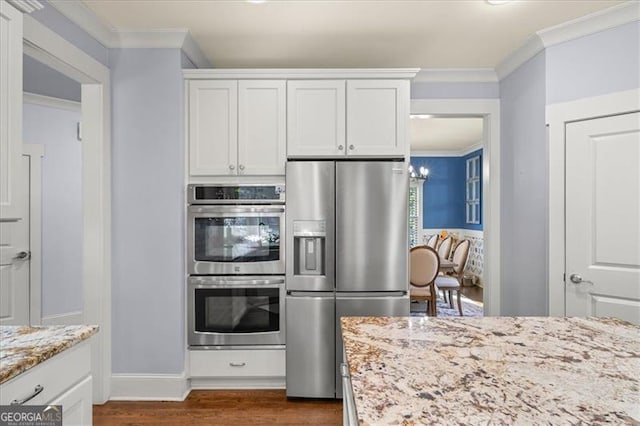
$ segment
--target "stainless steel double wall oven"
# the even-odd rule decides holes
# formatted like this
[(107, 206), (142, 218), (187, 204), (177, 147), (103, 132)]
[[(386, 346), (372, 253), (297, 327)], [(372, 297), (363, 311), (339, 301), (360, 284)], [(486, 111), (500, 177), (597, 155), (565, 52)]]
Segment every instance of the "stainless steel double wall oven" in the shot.
[(193, 347), (256, 345), (281, 345), (285, 343), (285, 262), (284, 247), (285, 213), (284, 184), (220, 185), (192, 184), (187, 187), (188, 195), (187, 251), (188, 257), (188, 344)]

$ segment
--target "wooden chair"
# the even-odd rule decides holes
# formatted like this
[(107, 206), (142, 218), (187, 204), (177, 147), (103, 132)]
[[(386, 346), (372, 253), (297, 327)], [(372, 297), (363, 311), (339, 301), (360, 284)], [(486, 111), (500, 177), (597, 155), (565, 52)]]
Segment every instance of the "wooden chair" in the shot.
[(448, 259), (450, 254), (452, 242), (452, 238), (453, 237), (449, 236), (443, 240), (438, 248), (438, 255), (439, 255), (441, 259)]
[(453, 308), (452, 290), (457, 292), (457, 303), (460, 316), (463, 316), (463, 312), (461, 302), (461, 283), (464, 270), (468, 258), (470, 243), (470, 241), (465, 239), (460, 242), (456, 247), (453, 254), (453, 261), (456, 265), (453, 269), (453, 273), (448, 276), (438, 276), (435, 280), (436, 288), (448, 294), (448, 297), (451, 308)]
[(428, 240), (426, 244), (427, 246), (435, 249), (437, 245), (439, 237), (439, 235), (437, 234), (433, 234)]
[(418, 246), (410, 249), (410, 300), (425, 301), (427, 304), (427, 313), (431, 316), (437, 316), (436, 303), (437, 295), (434, 282), (438, 273), (440, 261), (438, 254), (433, 248), (426, 246)]

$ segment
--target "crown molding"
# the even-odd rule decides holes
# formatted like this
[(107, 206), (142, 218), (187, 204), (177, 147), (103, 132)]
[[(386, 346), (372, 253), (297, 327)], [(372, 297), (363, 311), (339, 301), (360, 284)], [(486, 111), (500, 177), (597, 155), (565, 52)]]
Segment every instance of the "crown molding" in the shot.
[(541, 51), (552, 46), (632, 22), (640, 20), (640, 2), (632, 0), (552, 27), (538, 31), (533, 35), (519, 48), (504, 59), (496, 68), (497, 75), (500, 81)]
[(640, 20), (640, 3), (636, 0), (632, 0), (564, 23), (538, 31), (536, 34), (541, 38), (545, 48), (571, 40), (592, 34), (612, 28), (635, 21)]
[(30, 13), (44, 8), (40, 1), (36, 0), (7, 0), (9, 4), (13, 5), (16, 8), (20, 11), (24, 13)]
[(424, 69), (420, 70), (412, 82), (417, 83), (425, 82), (427, 83), (436, 82), (440, 83), (445, 82), (462, 82), (466, 83), (471, 82), (477, 83), (494, 82), (498, 82), (498, 77), (495, 70), (491, 68), (433, 68), (431, 69)]
[(415, 157), (462, 157), (473, 152), (483, 148), (484, 146), (481, 141), (469, 146), (464, 148), (460, 150), (413, 150), (410, 152), (410, 156)]
[(197, 67), (210, 67), (211, 65), (187, 29), (162, 29), (142, 31), (116, 30), (104, 22), (90, 9), (82, 1), (54, 0), (48, 2), (65, 16), (93, 37), (107, 48), (177, 48), (182, 50)]
[(351, 78), (355, 79), (364, 78), (397, 79), (410, 79), (414, 78), (420, 68), (380, 68), (370, 69), (348, 68), (308, 68), (293, 69), (289, 68), (253, 69), (249, 68), (235, 69), (219, 69), (193, 69), (183, 70), (183, 76), (187, 79), (347, 79)]

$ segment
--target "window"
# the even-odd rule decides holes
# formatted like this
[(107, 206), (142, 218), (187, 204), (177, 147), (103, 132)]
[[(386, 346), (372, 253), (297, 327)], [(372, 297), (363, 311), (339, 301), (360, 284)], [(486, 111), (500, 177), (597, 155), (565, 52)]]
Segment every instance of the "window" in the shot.
[(422, 185), (425, 180), (415, 179), (410, 179), (409, 196), (409, 247), (413, 247), (419, 244), (419, 231), (422, 225), (421, 216), (422, 205), (421, 201), (422, 197)]
[(481, 195), (480, 182), (480, 156), (476, 156), (466, 160), (466, 223), (471, 224), (480, 224), (480, 199)]

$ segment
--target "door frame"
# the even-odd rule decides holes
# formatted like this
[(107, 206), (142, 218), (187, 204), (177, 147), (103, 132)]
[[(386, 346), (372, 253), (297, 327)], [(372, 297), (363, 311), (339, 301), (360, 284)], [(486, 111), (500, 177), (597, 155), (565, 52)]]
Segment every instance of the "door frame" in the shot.
[[(484, 269), (483, 273), (484, 307), (485, 316), (497, 316), (501, 314), (500, 231), (500, 99), (411, 99), (411, 105), (410, 114), (423, 114), (453, 117), (483, 117), (483, 138), (482, 145), (483, 151), (482, 170), (483, 176), (482, 183), (483, 205), (482, 210), (484, 250)], [(410, 157), (409, 146), (407, 156)]]
[(22, 156), (30, 157), (29, 161), (30, 167), (29, 174), (29, 205), (28, 209), (29, 219), (29, 250), (31, 254), (29, 268), (29, 319), (31, 325), (41, 324), (41, 272), (42, 218), (42, 159), (44, 156), (44, 145), (38, 144), (26, 144), (22, 143)]
[(82, 174), (83, 190), (83, 323), (99, 325), (100, 332), (91, 339), (93, 389), (93, 402), (100, 404), (109, 400), (112, 373), (111, 366), (111, 189), (111, 129), (110, 72), (108, 68), (30, 16), (24, 14), (23, 52), (82, 84), (81, 111), (83, 130)]
[(564, 316), (566, 312), (565, 297), (565, 252), (566, 248), (565, 239), (565, 184), (566, 164), (565, 159), (566, 127), (568, 123), (640, 111), (640, 88), (561, 103), (546, 106), (546, 122), (548, 127), (549, 153), (549, 174), (548, 237), (549, 245), (547, 262), (548, 266), (548, 312), (550, 316)]

